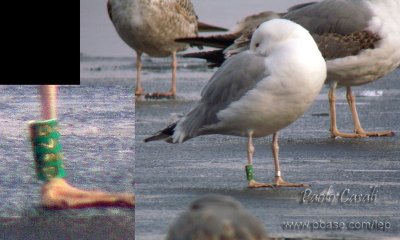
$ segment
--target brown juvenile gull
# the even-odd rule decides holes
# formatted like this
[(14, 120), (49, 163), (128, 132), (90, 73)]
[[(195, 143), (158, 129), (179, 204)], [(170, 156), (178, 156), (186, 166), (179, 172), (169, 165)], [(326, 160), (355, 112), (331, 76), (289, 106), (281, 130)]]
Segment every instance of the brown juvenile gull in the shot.
[[(325, 0), (321, 2), (298, 5), (292, 8), (287, 13), (282, 14), (282, 18), (291, 20), (301, 25), (311, 33), (326, 61), (328, 70), (328, 74), (326, 83), (330, 85), (329, 97), (330, 109), (330, 127), (331, 137), (338, 137), (353, 138), (373, 136), (394, 136), (393, 132), (389, 131), (379, 132), (367, 132), (362, 127), (356, 109), (355, 97), (352, 92), (351, 87), (368, 83), (378, 79), (394, 70), (400, 63), (400, 1), (390, 0)], [(254, 28), (250, 28), (239, 37), (231, 40), (234, 44), (228, 44), (222, 47), (224, 50), (209, 51), (208, 53), (191, 54), (190, 57), (198, 57), (207, 59), (214, 66), (218, 66), (227, 58), (249, 48), (249, 43)], [(344, 133), (339, 131), (336, 124), (335, 93), (337, 86), (346, 87), (346, 97), (352, 114), (354, 125), (354, 133)], [(198, 39), (195, 44), (201, 45)]]
[[(145, 140), (145, 142), (159, 140), (164, 140), (171, 143), (181, 143), (197, 136), (211, 134), (220, 134), (247, 137), (248, 141), (247, 153), (248, 163), (246, 170), (249, 187), (272, 187), (276, 186), (291, 187), (301, 187), (307, 185), (285, 182), (281, 176), (278, 155), (278, 136), (277, 132), (292, 123), (304, 113), (310, 106), (322, 87), (326, 77), (326, 64), (315, 42), (307, 30), (294, 22), (282, 19), (274, 19), (261, 24), (252, 37), (249, 50), (240, 53), (226, 60), (211, 78), (201, 93), (201, 99), (193, 109), (178, 121)], [(273, 134), (272, 146), (275, 168), (275, 179), (273, 184), (259, 183), (254, 180), (252, 162), (254, 147), (252, 141), (253, 137), (262, 137)]]
[(141, 85), (141, 72), (142, 64), (141, 57), (144, 52), (152, 57), (163, 57), (172, 56), (172, 81), (170, 91), (150, 94), (148, 96), (161, 97), (174, 97), (176, 94), (176, 69), (177, 65), (176, 52), (184, 50), (190, 45), (183, 43), (178, 43), (174, 41), (177, 38), (197, 36), (198, 29), (208, 31), (221, 31), (226, 29), (224, 29), (198, 22), (193, 6), (190, 0), (108, 0), (107, 5), (109, 15), (119, 35), (126, 44), (136, 51), (136, 72), (137, 70), (135, 95), (143, 95), (144, 91)]
[(179, 217), (171, 226), (166, 240), (203, 240), (214, 239), (235, 240), (239, 239), (244, 240), (267, 240), (271, 239), (267, 234), (263, 223), (244, 208), (241, 203), (237, 201), (232, 197), (220, 195), (208, 195), (192, 202), (190, 208)]

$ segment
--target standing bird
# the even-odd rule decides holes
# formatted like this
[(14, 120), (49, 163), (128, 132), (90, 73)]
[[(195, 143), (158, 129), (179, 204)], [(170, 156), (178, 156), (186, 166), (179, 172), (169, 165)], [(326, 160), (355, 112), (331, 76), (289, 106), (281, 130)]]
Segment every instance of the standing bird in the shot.
[(176, 94), (176, 69), (177, 65), (176, 54), (179, 51), (185, 50), (189, 45), (185, 43), (174, 42), (176, 38), (193, 37), (197, 35), (198, 28), (207, 31), (225, 31), (226, 29), (216, 27), (198, 22), (193, 6), (190, 0), (108, 0), (107, 5), (109, 16), (115, 27), (119, 35), (126, 44), (136, 51), (136, 72), (137, 70), (135, 96), (143, 95), (144, 91), (141, 85), (141, 70), (142, 66), (141, 57), (144, 52), (153, 57), (163, 57), (172, 56), (172, 81), (170, 90), (167, 92), (158, 92), (148, 95), (155, 97), (174, 97)]
[[(368, 83), (378, 79), (394, 70), (400, 63), (400, 1), (396, 0), (325, 0), (323, 1), (297, 5), (289, 9), (287, 13), (281, 14), (282, 18), (296, 22), (308, 30), (315, 40), (327, 63), (328, 74), (326, 83), (330, 85), (329, 97), (330, 109), (330, 125), (331, 137), (356, 138), (374, 136), (394, 136), (393, 131), (375, 132), (367, 132), (362, 128), (356, 108), (355, 98), (350, 87)], [(249, 27), (241, 36), (226, 42), (225, 46), (219, 46), (225, 50), (217, 50), (208, 52), (192, 53), (188, 57), (198, 57), (206, 59), (214, 66), (218, 66), (227, 58), (237, 53), (248, 49), (253, 30)], [(335, 93), (337, 86), (346, 87), (346, 97), (352, 114), (354, 125), (354, 133), (343, 133), (338, 130), (336, 122)], [(180, 42), (194, 42), (198, 45), (208, 45), (206, 38), (181, 39)], [(222, 35), (211, 37), (215, 39), (226, 38)]]
[[(221, 134), (248, 137), (248, 164), (246, 168), (248, 187), (271, 187), (276, 186), (301, 187), (307, 185), (285, 182), (281, 176), (278, 155), (278, 131), (292, 123), (304, 113), (310, 106), (322, 87), (326, 77), (326, 64), (316, 44), (308, 31), (299, 25), (288, 20), (276, 19), (261, 24), (251, 38), (250, 49), (227, 59), (211, 78), (201, 93), (201, 99), (193, 109), (177, 122), (146, 139), (145, 142), (157, 140), (164, 140), (171, 143), (181, 143), (197, 136), (209, 134)], [(254, 148), (252, 141), (253, 137), (262, 137), (273, 134), (272, 146), (275, 168), (275, 180), (273, 184), (255, 182), (252, 164)]]
[(237, 201), (231, 197), (222, 195), (210, 195), (201, 198), (193, 202), (188, 210), (179, 217), (170, 228), (168, 233), (167, 240), (180, 240), (189, 239), (193, 240), (214, 239), (235, 240), (239, 239), (244, 240), (267, 240), (272, 239), (267, 235), (263, 223), (257, 218), (251, 214)]

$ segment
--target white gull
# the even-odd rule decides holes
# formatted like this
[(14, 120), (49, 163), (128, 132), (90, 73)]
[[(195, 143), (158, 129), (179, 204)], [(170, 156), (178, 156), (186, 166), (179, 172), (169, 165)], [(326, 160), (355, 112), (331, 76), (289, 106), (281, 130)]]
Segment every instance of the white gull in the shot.
[[(248, 137), (248, 163), (246, 167), (249, 187), (296, 186), (306, 186), (302, 184), (296, 184), (285, 182), (281, 176), (278, 155), (278, 131), (292, 123), (304, 113), (310, 106), (322, 87), (326, 77), (326, 64), (313, 39), (306, 29), (293, 22), (281, 19), (264, 22), (253, 34), (250, 45), (250, 49), (228, 59), (211, 78), (201, 93), (201, 99), (193, 109), (177, 122), (146, 139), (145, 142), (157, 140), (164, 140), (171, 143), (181, 143), (197, 136), (209, 134), (221, 134)], [(252, 139), (256, 137), (262, 137), (273, 134), (272, 142), (276, 177), (273, 184), (258, 183), (253, 179), (252, 166), (252, 158), (254, 150)]]

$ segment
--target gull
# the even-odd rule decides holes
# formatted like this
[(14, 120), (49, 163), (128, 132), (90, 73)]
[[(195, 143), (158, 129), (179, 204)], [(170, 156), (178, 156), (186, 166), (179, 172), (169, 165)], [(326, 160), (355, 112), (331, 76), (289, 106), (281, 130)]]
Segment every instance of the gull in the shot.
[[(218, 134), (248, 137), (247, 156), (248, 163), (245, 168), (249, 187), (304, 187), (306, 184), (289, 183), (282, 179), (278, 155), (278, 131), (292, 123), (304, 113), (310, 106), (322, 87), (326, 77), (326, 64), (315, 42), (307, 30), (292, 21), (280, 19), (275, 19), (261, 24), (252, 37), (249, 50), (240, 53), (226, 60), (211, 78), (201, 92), (201, 99), (194, 108), (175, 123), (144, 140), (146, 142), (158, 140), (164, 140), (171, 143), (181, 143), (197, 136), (209, 134)], [(254, 149), (253, 138), (263, 137), (273, 134), (272, 146), (275, 168), (275, 178), (273, 184), (255, 182), (252, 162)]]
[[(393, 131), (373, 132), (367, 132), (362, 127), (357, 113), (355, 96), (352, 92), (351, 87), (365, 84), (374, 81), (391, 72), (400, 64), (400, 1), (390, 0), (325, 0), (323, 1), (298, 5), (289, 9), (287, 13), (278, 14), (283, 18), (293, 21), (301, 25), (309, 31), (318, 45), (327, 63), (328, 74), (326, 82), (330, 87), (328, 95), (330, 110), (330, 127), (331, 137), (356, 138), (374, 136), (394, 136)], [(250, 26), (242, 31), (240, 36), (225, 42), (224, 46), (220, 45), (224, 50), (219, 50), (200, 53), (193, 53), (187, 56), (204, 58), (211, 62), (211, 66), (219, 66), (226, 58), (248, 49), (252, 33), (255, 28)], [(338, 131), (337, 124), (335, 103), (336, 99), (335, 94), (337, 87), (346, 87), (346, 98), (352, 115), (354, 127), (354, 133), (346, 133)], [(208, 45), (204, 39), (198, 39), (194, 42), (198, 45)], [(190, 42), (194, 39), (182, 40), (179, 42)], [(218, 39), (222, 36), (213, 36), (214, 39)]]
[(180, 43), (173, 41), (177, 38), (188, 37), (192, 37), (197, 35), (198, 29), (206, 31), (224, 31), (225, 29), (216, 27), (203, 23), (197, 21), (197, 17), (192, 4), (190, 0), (108, 0), (107, 7), (109, 16), (118, 34), (126, 44), (136, 51), (136, 80), (135, 95), (138, 96), (145, 94), (141, 84), (141, 72), (142, 64), (141, 57), (144, 52), (152, 57), (163, 57), (172, 56), (172, 81), (170, 91), (150, 94), (147, 96), (160, 97), (174, 97), (176, 94), (176, 72), (177, 64), (176, 53), (186, 49), (189, 45), (185, 43)]
[(235, 239), (248, 240), (267, 240), (271, 239), (265, 230), (264, 224), (257, 218), (248, 212), (242, 205), (242, 204), (231, 197), (222, 195), (208, 195), (192, 202), (189, 209), (182, 214), (171, 226), (168, 233), (167, 240), (198, 239), (222, 239), (231, 240)]

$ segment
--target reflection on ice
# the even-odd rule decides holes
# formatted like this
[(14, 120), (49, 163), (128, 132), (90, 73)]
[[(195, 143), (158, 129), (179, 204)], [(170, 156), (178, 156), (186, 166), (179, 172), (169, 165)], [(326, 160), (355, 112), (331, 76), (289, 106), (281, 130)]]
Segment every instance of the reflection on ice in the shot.
[(363, 90), (365, 91), (361, 91), (357, 93), (356, 94), (357, 97), (379, 97), (383, 95), (383, 91), (381, 90)]

